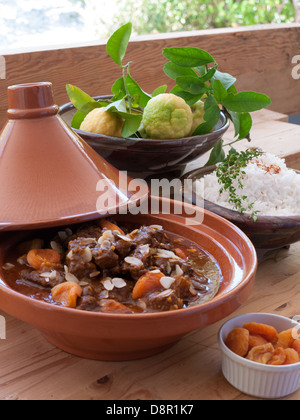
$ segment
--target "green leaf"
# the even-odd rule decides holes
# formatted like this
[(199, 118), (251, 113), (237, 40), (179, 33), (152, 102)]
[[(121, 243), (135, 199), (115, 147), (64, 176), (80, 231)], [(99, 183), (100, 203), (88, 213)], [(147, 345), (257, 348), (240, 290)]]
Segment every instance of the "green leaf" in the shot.
[(209, 90), (209, 88), (204, 82), (203, 83), (199, 77), (187, 76), (181, 76), (175, 79), (177, 84), (181, 89), (194, 95), (202, 95)]
[(215, 74), (217, 70), (218, 66), (219, 65), (216, 65), (210, 69), (202, 75), (201, 80), (203, 82), (207, 82), (211, 80)]
[(125, 99), (124, 98), (117, 101), (115, 101), (111, 103), (107, 106), (105, 110), (108, 111), (108, 110), (112, 111), (123, 112), (127, 113), (125, 112), (127, 111)]
[(228, 94), (226, 89), (223, 85), (220, 80), (214, 80), (212, 84), (213, 90), (213, 94), (217, 102), (220, 104), (225, 100)]
[(125, 97), (126, 95), (126, 91), (123, 77), (117, 79), (115, 83), (113, 85), (111, 90), (114, 95), (114, 96), (113, 100), (116, 101), (121, 99)]
[(238, 140), (242, 140), (248, 136), (252, 127), (252, 118), (250, 114), (248, 113), (238, 113), (231, 111), (229, 111), (235, 130), (235, 136), (236, 138), (238, 135)]
[(223, 147), (224, 142), (221, 138), (212, 150), (208, 161), (205, 165), (206, 166), (211, 166), (224, 161), (226, 155), (224, 150)]
[(86, 116), (86, 114), (80, 111), (77, 111), (73, 117), (71, 124), (71, 127), (75, 129), (80, 129), (80, 127), (82, 123)]
[(154, 97), (159, 95), (160, 94), (164, 94), (167, 90), (167, 85), (163, 85), (155, 89), (151, 96)]
[(174, 94), (180, 97), (185, 100), (188, 105), (191, 106), (203, 98), (203, 94), (194, 95), (181, 89), (179, 86), (176, 86), (169, 92)]
[(193, 47), (170, 47), (172, 48), (167, 48), (163, 50), (163, 55), (169, 60), (175, 64), (179, 66), (186, 67), (196, 67), (209, 64), (211, 63), (215, 63), (215, 61), (211, 55), (207, 52), (203, 50)]
[(151, 98), (151, 96), (142, 90), (138, 83), (129, 75), (127, 75), (126, 79), (126, 83), (128, 91), (134, 103), (144, 108), (147, 104)]
[(83, 91), (77, 87), (69, 84), (67, 84), (66, 87), (67, 92), (70, 99), (70, 100), (76, 109), (82, 111), (83, 113), (83, 107), (85, 110), (86, 115), (98, 105), (92, 106), (91, 105), (89, 110), (89, 104), (97, 104), (97, 101), (95, 100)]
[(124, 125), (122, 129), (122, 136), (125, 138), (131, 137), (134, 134), (139, 130), (142, 120), (142, 115), (118, 112), (118, 113), (125, 121)]
[(116, 112), (120, 117), (124, 119), (124, 125), (122, 129), (122, 135), (125, 139), (126, 138), (130, 137), (137, 132), (141, 124), (142, 119), (142, 115), (140, 114), (131, 114), (127, 112), (126, 107), (125, 99), (121, 99), (123, 100), (116, 101), (108, 105), (106, 108), (107, 111)]
[(270, 105), (271, 101), (269, 97), (263, 94), (255, 92), (250, 91), (241, 92), (236, 94), (229, 93), (225, 100), (221, 102), (223, 106), (231, 111), (238, 112), (253, 112), (264, 108)]
[(171, 62), (169, 62), (165, 64), (164, 69), (165, 74), (169, 77), (174, 80), (178, 77), (183, 76), (192, 76), (196, 77), (197, 75), (193, 69), (189, 68), (182, 67), (175, 64)]
[(108, 41), (106, 48), (107, 52), (112, 59), (120, 66), (122, 66), (122, 62), (126, 52), (131, 35), (132, 31), (132, 25), (130, 22), (120, 27), (117, 31), (115, 31)]
[(215, 79), (213, 80), (219, 80), (225, 88), (227, 90), (233, 85), (236, 83), (236, 78), (231, 75), (230, 74), (221, 72), (217, 70), (213, 78)]
[(241, 140), (247, 137), (249, 134), (252, 127), (252, 123), (253, 123), (251, 115), (248, 113), (241, 113), (240, 116), (240, 123), (239, 140)]
[(205, 101), (205, 105), (204, 106), (205, 112), (204, 117), (205, 123), (203, 123), (197, 128), (193, 134), (194, 135), (198, 135), (205, 134), (210, 132), (214, 129), (220, 118), (220, 109), (216, 101), (213, 96), (209, 96)]

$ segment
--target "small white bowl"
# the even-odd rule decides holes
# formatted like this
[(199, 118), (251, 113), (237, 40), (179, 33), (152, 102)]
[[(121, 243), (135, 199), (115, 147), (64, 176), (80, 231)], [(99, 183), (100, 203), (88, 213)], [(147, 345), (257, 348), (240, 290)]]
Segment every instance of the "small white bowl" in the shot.
[(240, 391), (248, 395), (260, 398), (269, 399), (276, 399), (285, 397), (297, 391), (300, 387), (300, 363), (291, 365), (277, 366), (265, 365), (250, 361), (235, 354), (225, 344), (226, 338), (231, 331), (236, 328), (242, 328), (245, 323), (255, 322), (270, 325), (276, 328), (278, 332), (284, 331), (296, 326), (299, 333), (299, 323), (288, 318), (278, 315), (263, 313), (251, 313), (235, 317), (224, 324), (219, 333), (219, 342), (222, 352), (222, 368), (223, 374), (228, 382)]

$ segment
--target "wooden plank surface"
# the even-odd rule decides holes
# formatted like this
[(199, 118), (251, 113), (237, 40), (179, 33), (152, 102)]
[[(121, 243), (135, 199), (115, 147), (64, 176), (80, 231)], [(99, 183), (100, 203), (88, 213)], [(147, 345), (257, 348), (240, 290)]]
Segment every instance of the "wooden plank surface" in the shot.
[[(252, 114), (253, 120), (253, 127), (251, 131), (251, 144), (246, 140), (242, 140), (233, 146), (238, 150), (244, 150), (248, 147), (260, 147), (263, 151), (271, 153), (285, 159), (288, 167), (295, 169), (300, 170), (300, 125), (294, 124), (287, 122), (287, 117), (283, 114), (266, 110), (262, 110)], [(207, 153), (189, 165), (186, 171), (191, 171), (199, 168), (205, 165), (208, 160), (210, 153)], [(226, 145), (234, 140), (234, 129), (232, 123), (229, 129), (224, 136), (224, 141)]]
[[(1, 362), (0, 367), (0, 400), (140, 400), (191, 400), (257, 400), (239, 392), (226, 381), (221, 372), (221, 355), (217, 339), (219, 329), (225, 320), (199, 331), (191, 333), (170, 349), (156, 356), (141, 360), (126, 362), (101, 362), (81, 359), (63, 352), (51, 345), (32, 327), (5, 314), (1, 313), (7, 320), (7, 339), (0, 341)], [(300, 286), (300, 242), (287, 250), (281, 250), (271, 254), (259, 267), (255, 289), (250, 298), (234, 315), (252, 312), (268, 312), (290, 317), (299, 316)], [(300, 400), (300, 390), (287, 398), (284, 400)]]
[[(192, 46), (201, 48), (210, 52), (219, 64), (219, 70), (228, 72), (238, 78), (237, 86), (239, 90), (255, 90), (270, 95), (272, 102), (271, 110), (289, 115), (299, 113), (300, 80), (293, 79), (292, 70), (295, 65), (291, 63), (294, 56), (299, 55), (300, 35), (300, 24), (285, 24), (283, 25), (266, 25), (251, 27), (204, 31), (143, 37), (131, 41), (128, 50), (127, 59), (133, 62), (131, 69), (132, 76), (136, 78), (145, 91), (151, 92), (159, 86), (166, 83), (170, 89), (174, 83), (163, 73), (163, 67), (166, 60), (162, 54), (163, 48), (173, 46)], [(53, 83), (56, 102), (59, 106), (68, 101), (65, 86), (68, 82), (78, 86), (93, 96), (111, 93), (111, 87), (115, 80), (121, 76), (121, 70), (106, 53), (105, 41), (94, 45), (29, 52), (0, 51), (6, 62), (6, 79), (0, 80), (0, 128), (6, 122), (7, 98), (7, 87), (14, 84), (43, 81), (49, 81)]]
[[(153, 357), (141, 360), (128, 362), (101, 362), (82, 359), (63, 352), (47, 342), (40, 333), (31, 326), (0, 312), (6, 318), (7, 335), (5, 340), (0, 340), (0, 400), (161, 400), (256, 400), (239, 392), (226, 381), (221, 372), (221, 353), (218, 345), (217, 334), (224, 320), (202, 330), (191, 333), (169, 350)], [(300, 288), (300, 243), (296, 243), (288, 250), (281, 250), (271, 253), (259, 266), (255, 288), (250, 298), (242, 307), (229, 317), (250, 312), (268, 312), (290, 317), (299, 316)], [(255, 126), (253, 136), (261, 146), (268, 133), (270, 134), (270, 151), (274, 152), (276, 143), (281, 135), (285, 140), (285, 155), (290, 161), (295, 163), (294, 156), (288, 153), (292, 152), (300, 138), (300, 127), (286, 123), (284, 114), (265, 112), (254, 114)], [(300, 400), (299, 391), (284, 400)], [(294, 132), (295, 138), (290, 134)]]

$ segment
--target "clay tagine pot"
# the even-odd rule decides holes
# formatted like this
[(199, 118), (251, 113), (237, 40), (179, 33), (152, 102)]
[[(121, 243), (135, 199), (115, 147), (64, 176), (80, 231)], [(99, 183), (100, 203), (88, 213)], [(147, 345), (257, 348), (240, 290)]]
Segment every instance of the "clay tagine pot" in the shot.
[(68, 127), (58, 114), (59, 108), (54, 102), (51, 82), (44, 82), (11, 86), (8, 89), (9, 108), (7, 112), (8, 121), (0, 134), (0, 231), (32, 229), (63, 225), (95, 219), (108, 214), (119, 208), (130, 208), (148, 197), (148, 188), (140, 189), (137, 193), (130, 191), (132, 180), (109, 164)]

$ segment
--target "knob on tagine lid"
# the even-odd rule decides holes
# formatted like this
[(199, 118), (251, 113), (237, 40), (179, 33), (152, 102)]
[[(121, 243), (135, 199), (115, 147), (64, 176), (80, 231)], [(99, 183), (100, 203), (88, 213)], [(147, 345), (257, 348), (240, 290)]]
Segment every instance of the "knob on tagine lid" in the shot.
[(115, 213), (119, 210), (125, 211), (148, 198), (148, 188), (146, 184), (134, 190), (135, 182), (109, 164), (77, 135), (58, 115), (58, 107), (54, 102), (51, 82), (36, 83), (10, 86), (8, 90), (9, 108), (7, 112), (8, 120), (0, 134), (0, 231), (32, 229), (64, 225), (95, 219)]

